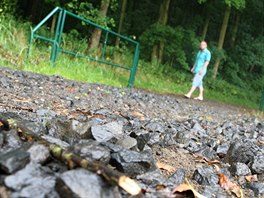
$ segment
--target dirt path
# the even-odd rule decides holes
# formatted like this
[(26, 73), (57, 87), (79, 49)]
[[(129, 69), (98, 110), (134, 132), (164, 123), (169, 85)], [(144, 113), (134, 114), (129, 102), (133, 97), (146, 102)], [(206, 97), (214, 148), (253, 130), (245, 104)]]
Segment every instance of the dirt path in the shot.
[[(87, 84), (69, 80), (66, 80), (59, 76), (46, 76), (27, 72), (15, 71), (4, 68), (0, 68), (0, 112), (14, 112), (31, 121), (39, 121), (39, 116), (44, 112), (48, 111), (57, 115), (66, 117), (70, 120), (79, 120), (84, 121), (95, 115), (100, 114), (100, 116), (111, 114), (120, 116), (129, 120), (135, 125), (135, 130), (144, 130), (154, 134), (160, 134), (159, 139), (166, 143), (152, 144), (152, 153), (155, 160), (170, 165), (176, 169), (185, 168), (187, 172), (186, 177), (191, 179), (194, 172), (197, 168), (202, 166), (207, 163), (201, 160), (197, 162), (197, 152), (194, 156), (189, 147), (191, 143), (185, 143), (186, 139), (192, 140), (197, 148), (201, 149), (201, 145), (209, 146), (216, 157), (216, 147), (225, 143), (231, 143), (234, 139), (235, 135), (242, 133), (241, 138), (258, 138), (261, 136), (254, 136), (258, 126), (264, 122), (263, 118), (255, 116), (253, 111), (233, 106), (211, 101), (198, 101), (174, 95), (157, 94), (139, 90), (120, 89), (108, 86), (96, 84)], [(192, 130), (200, 135), (189, 136), (185, 139), (175, 135), (183, 132)], [(172, 134), (170, 138), (173, 143), (168, 143), (166, 134)], [(252, 196), (252, 192), (245, 190), (247, 196)], [(162, 172), (167, 176), (172, 173)], [(230, 135), (233, 131), (237, 131), (236, 134)], [(207, 137), (203, 141), (203, 137)]]

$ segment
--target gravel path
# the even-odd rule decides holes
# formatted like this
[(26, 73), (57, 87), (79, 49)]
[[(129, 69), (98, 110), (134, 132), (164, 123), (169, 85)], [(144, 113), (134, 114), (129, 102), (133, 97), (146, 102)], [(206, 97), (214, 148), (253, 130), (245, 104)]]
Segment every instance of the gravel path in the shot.
[[(28, 72), (16, 71), (5, 68), (0, 68), (0, 113), (13, 112), (25, 120), (38, 123), (51, 122), (55, 118), (62, 118), (73, 123), (89, 123), (90, 133), (92, 130), (93, 139), (100, 143), (105, 142), (94, 134), (99, 130), (98, 125), (118, 129), (120, 122), (123, 135), (121, 139), (110, 139), (106, 141), (116, 144), (127, 137), (131, 137), (137, 140), (136, 147), (126, 148), (140, 153), (149, 150), (154, 160), (173, 167), (173, 170), (161, 169), (161, 175), (156, 178), (166, 177), (163, 183), (165, 189), (159, 190), (157, 186), (150, 185), (139, 176), (144, 172), (143, 177), (148, 178), (146, 174), (154, 170), (145, 171), (132, 174), (147, 192), (144, 196), (149, 197), (170, 197), (173, 187), (168, 182), (170, 177), (176, 172), (177, 180), (179, 176), (176, 170), (184, 169), (186, 179), (192, 183), (198, 191), (206, 195), (211, 194), (212, 198), (214, 194), (224, 197), (232, 197), (230, 190), (222, 190), (218, 184), (218, 179), (215, 185), (213, 179), (209, 179), (210, 185), (205, 182), (207, 176), (202, 174), (200, 170), (213, 167), (222, 173), (230, 177), (232, 181), (244, 189), (244, 197), (263, 197), (264, 168), (260, 162), (264, 162), (264, 122), (263, 118), (255, 116), (248, 110), (241, 108), (210, 101), (199, 101), (183, 98), (182, 96), (159, 94), (133, 89), (122, 89), (96, 84), (88, 84), (64, 79), (59, 76), (46, 76)], [(64, 141), (71, 146), (75, 146), (77, 142), (88, 138), (83, 136), (67, 138), (52, 133), (51, 126), (48, 130), (47, 134)], [(242, 149), (245, 144), (248, 149), (252, 143), (258, 147), (250, 153), (246, 153), (244, 159), (248, 157), (248, 161), (233, 157), (238, 154), (235, 148)], [(2, 185), (11, 189), (14, 197), (20, 197), (22, 189), (15, 189), (7, 185), (6, 176), (0, 175), (0, 196), (3, 189)], [(245, 180), (245, 175), (258, 175), (258, 180), (254, 184), (261, 186), (249, 187), (251, 183)], [(1, 153), (20, 147), (11, 145), (4, 141), (0, 146)], [(239, 162), (250, 169), (250, 173), (236, 173), (240, 166)], [(216, 167), (212, 165), (214, 160), (218, 161)], [(60, 196), (59, 189), (53, 196)], [(114, 156), (111, 156), (110, 165), (115, 167), (111, 161)], [(126, 197), (125, 193), (121, 191), (122, 196)], [(235, 145), (240, 140), (241, 144)], [(256, 160), (254, 155), (259, 156)], [(112, 147), (107, 146), (111, 151)], [(180, 183), (185, 182), (184, 178)], [(107, 123), (112, 123), (110, 127)]]

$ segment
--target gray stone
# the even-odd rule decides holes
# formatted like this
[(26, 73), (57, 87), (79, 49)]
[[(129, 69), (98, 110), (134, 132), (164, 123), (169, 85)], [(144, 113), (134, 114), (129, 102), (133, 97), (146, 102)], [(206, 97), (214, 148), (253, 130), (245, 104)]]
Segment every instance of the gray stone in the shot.
[(29, 153), (23, 150), (19, 149), (15, 149), (6, 153), (0, 154), (0, 169), (6, 173), (10, 174), (13, 173), (18, 170), (23, 168), (30, 160), (30, 156)]
[(20, 124), (24, 131), (25, 131), (30, 134), (40, 135), (45, 134), (46, 134), (46, 130), (43, 125), (44, 124), (37, 122), (33, 122), (24, 120), (19, 123), (19, 126)]
[(71, 121), (66, 119), (67, 118), (59, 117), (61, 118), (56, 118), (51, 120), (47, 122), (48, 135), (66, 142), (70, 144), (72, 144), (75, 139), (79, 139), (81, 138), (80, 134), (76, 133), (77, 132), (73, 130)]
[(254, 157), (258, 155), (260, 151), (259, 147), (254, 143), (249, 140), (241, 140), (237, 141), (234, 141), (230, 146), (225, 158), (225, 162), (227, 162), (231, 164), (237, 162), (248, 164), (253, 161)]
[(213, 168), (209, 167), (198, 167), (200, 168), (196, 169), (192, 177), (192, 179), (198, 182), (199, 184), (204, 185), (214, 185), (218, 183), (219, 179), (215, 172)]
[(198, 152), (199, 154), (205, 157), (210, 160), (212, 160), (216, 158), (216, 152), (211, 148), (207, 146), (206, 146), (199, 151)]
[(137, 147), (137, 141), (136, 139), (129, 136), (128, 136), (124, 138), (123, 138), (119, 140), (118, 140), (116, 144), (121, 146), (125, 148), (126, 149), (130, 149), (135, 147), (136, 145)]
[(201, 147), (201, 146), (198, 142), (193, 140), (189, 140), (188, 143), (189, 144), (184, 145), (184, 148), (193, 153), (198, 152), (200, 151)]
[(81, 138), (85, 139), (90, 138), (90, 124), (86, 122), (80, 122), (76, 120), (73, 120), (72, 123), (72, 128), (76, 133), (80, 135)]
[(256, 155), (258, 156), (254, 156), (253, 161), (251, 164), (251, 169), (253, 173), (262, 174), (264, 174), (264, 155)]
[(177, 169), (175, 173), (174, 173), (169, 177), (168, 182), (172, 183), (174, 186), (177, 185), (179, 185), (184, 182), (185, 176), (186, 174), (186, 170), (184, 169), (180, 168), (178, 169)]
[(147, 123), (144, 128), (150, 132), (156, 132), (163, 133), (165, 130), (164, 124), (162, 122), (158, 121), (152, 121), (148, 123)]
[(6, 145), (5, 143), (3, 147), (12, 149), (17, 149), (21, 147), (23, 143), (23, 141), (19, 138), (15, 129), (11, 129), (11, 130), (7, 132), (9, 133), (5, 133), (5, 139)]
[(149, 139), (147, 143), (147, 144), (151, 146), (151, 145), (158, 144), (160, 141), (160, 135), (162, 135), (158, 132), (151, 132), (149, 135)]
[(142, 151), (145, 146), (148, 142), (150, 138), (150, 133), (148, 131), (144, 130), (139, 130), (134, 132), (133, 132), (129, 135), (132, 137), (136, 138), (137, 142), (137, 146), (140, 151)]
[(53, 111), (48, 109), (38, 109), (36, 112), (36, 114), (37, 116), (42, 118), (43, 119), (42, 122), (44, 122), (48, 120), (48, 119), (52, 119), (53, 118), (57, 115), (56, 112)]
[(249, 183), (245, 183), (244, 187), (248, 188), (252, 190), (253, 190), (253, 191), (255, 195), (255, 196), (264, 195), (264, 184), (262, 183), (255, 182), (251, 182)]
[(3, 146), (4, 142), (4, 134), (2, 133), (0, 133), (0, 148)]
[(105, 147), (100, 145), (96, 142), (92, 140), (90, 140), (85, 143), (82, 143), (74, 145), (74, 152), (80, 155), (80, 156), (89, 160), (96, 161), (98, 161), (104, 164), (108, 164), (110, 159), (110, 153), (109, 149)]
[(176, 134), (175, 138), (176, 142), (181, 144), (185, 144), (185, 145), (189, 143), (190, 140), (196, 140), (197, 138), (197, 137), (193, 135), (190, 131), (186, 130), (187, 131), (180, 131)]
[(52, 144), (56, 144), (63, 148), (64, 149), (65, 149), (70, 146), (67, 142), (61, 140), (48, 135), (44, 135), (41, 137), (47, 141)]
[(148, 186), (155, 187), (157, 185), (161, 184), (165, 184), (167, 179), (164, 177), (160, 171), (160, 170), (157, 169), (157, 170), (152, 171), (145, 173), (141, 175), (139, 175), (136, 177), (138, 181), (139, 179), (141, 183), (143, 183)]
[(196, 122), (193, 126), (191, 130), (192, 131), (197, 135), (202, 138), (203, 137), (207, 137), (208, 136), (206, 132), (199, 123)]
[(75, 170), (71, 170), (64, 173), (57, 179), (56, 184), (56, 189), (60, 196), (68, 198), (73, 197), (88, 198), (113, 198), (115, 197), (113, 187), (112, 187), (108, 185), (98, 176), (84, 169), (77, 169)]
[(230, 195), (225, 191), (218, 185), (212, 185), (210, 186), (204, 186), (204, 192), (203, 190), (202, 195), (206, 197), (207, 198), (230, 198)]
[(218, 145), (216, 151), (217, 155), (222, 158), (225, 156), (230, 146), (229, 144), (220, 144), (222, 145)]
[(238, 176), (243, 176), (250, 175), (251, 173), (250, 169), (249, 168), (246, 164), (238, 162), (234, 163), (233, 163), (230, 168), (230, 171), (233, 175)]
[(171, 133), (167, 132), (169, 133), (164, 133), (164, 134), (160, 140), (162, 144), (162, 146), (165, 146), (176, 145), (177, 143), (174, 138), (175, 136), (175, 134)]
[(37, 197), (41, 198), (52, 197), (58, 197), (56, 193), (57, 192), (54, 192), (55, 181), (55, 177), (49, 173), (42, 167), (38, 164), (30, 163), (23, 169), (17, 172), (13, 175), (7, 176), (4, 181), (6, 186), (14, 191), (15, 191), (13, 196), (11, 197)]
[(122, 137), (123, 133), (123, 125), (117, 122), (111, 122), (106, 124), (94, 126), (91, 127), (91, 132), (94, 139), (99, 142), (105, 142), (110, 140), (114, 138), (119, 139)]
[(35, 144), (29, 149), (28, 150), (29, 154), (30, 152), (30, 158), (32, 162), (43, 164), (49, 159), (50, 155), (49, 149), (45, 146), (41, 144)]
[(258, 175), (258, 180), (263, 183), (264, 183), (264, 173)]
[(111, 162), (110, 160), (111, 165), (115, 167), (120, 171), (132, 176), (142, 174), (146, 172), (151, 171), (156, 169), (156, 166), (153, 158), (150, 154), (146, 152), (138, 153), (139, 152), (123, 149), (117, 152), (111, 153)]

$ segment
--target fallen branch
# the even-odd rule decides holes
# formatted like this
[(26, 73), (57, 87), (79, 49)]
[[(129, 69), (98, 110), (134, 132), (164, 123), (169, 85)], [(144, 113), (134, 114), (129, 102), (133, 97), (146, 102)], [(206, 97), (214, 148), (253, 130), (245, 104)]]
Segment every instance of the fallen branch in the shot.
[(54, 144), (49, 143), (49, 142), (40, 136), (37, 136), (20, 125), (20, 123), (13, 119), (4, 119), (0, 117), (0, 129), (5, 130), (16, 129), (19, 136), (23, 141), (31, 142), (36, 141), (45, 145), (49, 148), (51, 155), (55, 158), (67, 164), (70, 169), (77, 167), (81, 167), (93, 172), (101, 176), (108, 182), (114, 185), (118, 185), (131, 195), (137, 195), (141, 193), (141, 189), (135, 181), (127, 176), (123, 175), (123, 174), (104, 165), (90, 161), (79, 156), (74, 153), (64, 150), (61, 146)]
[(33, 108), (20, 106), (16, 106), (7, 104), (8, 102), (4, 103), (0, 103), (0, 106), (6, 108), (18, 110), (22, 110), (30, 112), (35, 112), (35, 110)]

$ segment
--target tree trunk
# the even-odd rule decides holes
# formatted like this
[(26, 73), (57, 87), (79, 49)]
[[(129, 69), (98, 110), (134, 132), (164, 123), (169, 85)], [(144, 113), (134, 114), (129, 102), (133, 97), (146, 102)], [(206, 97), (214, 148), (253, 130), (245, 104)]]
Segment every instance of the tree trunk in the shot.
[(153, 48), (151, 56), (151, 62), (153, 63), (158, 60), (158, 45), (154, 45)]
[(51, 30), (51, 35), (53, 35), (55, 28), (58, 16), (57, 14), (54, 14), (52, 19)]
[[(119, 34), (122, 32), (124, 19), (126, 11), (127, 1), (128, 0), (123, 0), (122, 3), (121, 13), (119, 22), (118, 31)], [(119, 46), (120, 38), (118, 37), (117, 36), (116, 41), (115, 45), (118, 47)]]
[[(169, 11), (170, 0), (162, 0), (162, 2), (160, 8), (158, 23), (162, 25), (166, 25), (167, 24)], [(159, 44), (154, 45), (152, 51), (151, 62), (154, 62), (159, 61), (157, 62), (161, 63), (163, 55), (164, 47), (164, 43), (160, 42)]]
[(207, 33), (210, 20), (210, 13), (208, 12), (207, 11), (206, 18), (203, 29), (202, 34), (202, 40), (205, 40)]
[[(231, 7), (227, 6), (225, 12), (222, 25), (221, 27), (218, 43), (218, 50), (220, 51), (223, 47), (224, 41), (229, 19), (231, 11)], [(216, 78), (217, 74), (221, 59), (219, 58), (221, 57), (217, 57), (216, 61), (214, 65), (213, 72), (213, 78)]]
[(252, 73), (255, 67), (255, 65), (251, 65), (249, 71), (251, 73)]
[(159, 62), (162, 63), (163, 59), (164, 46), (165, 46), (163, 42), (160, 42), (158, 55), (159, 57)]
[[(91, 36), (91, 40), (89, 49), (94, 49), (98, 48), (101, 36), (101, 34), (102, 30), (97, 28), (95, 28)], [(102, 0), (101, 3), (100, 9), (99, 12), (98, 16), (102, 18), (106, 17), (108, 9), (110, 2), (110, 0)]]
[(37, 23), (39, 14), (39, 0), (34, 0), (32, 1), (31, 12), (31, 18), (30, 16), (32, 23)]
[(233, 29), (232, 34), (230, 46), (233, 47), (234, 47), (234, 45), (235, 43), (238, 30), (239, 23), (240, 21), (240, 15), (241, 14), (237, 13), (236, 18), (235, 25)]

